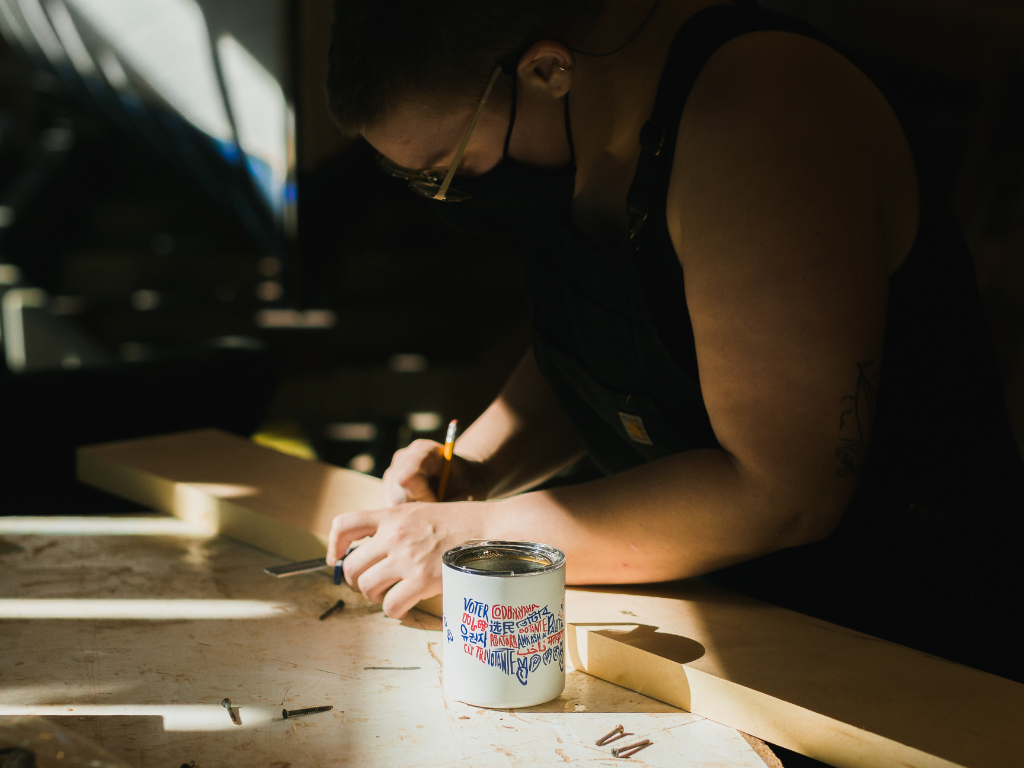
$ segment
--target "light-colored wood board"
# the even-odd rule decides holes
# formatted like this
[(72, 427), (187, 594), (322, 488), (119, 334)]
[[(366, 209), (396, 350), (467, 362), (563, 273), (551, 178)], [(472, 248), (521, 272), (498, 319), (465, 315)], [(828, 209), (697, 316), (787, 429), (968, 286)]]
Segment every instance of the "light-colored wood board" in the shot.
[[(165, 518), (91, 519), (0, 519), (0, 533), (24, 548), (0, 557), (0, 614), (5, 636), (0, 648), (0, 715), (33, 714), (50, 717), (137, 768), (176, 766), (195, 759), (197, 766), (430, 766), (551, 766), (582, 762), (610, 768), (619, 763), (592, 742), (617, 724), (655, 744), (632, 760), (642, 765), (708, 768), (764, 768), (764, 763), (737, 731), (569, 668), (566, 692), (552, 703), (523, 710), (486, 710), (442, 698), (441, 634), (437, 620), (418, 613), (401, 622), (384, 617), (377, 606), (317, 573), (276, 580), (261, 571), (272, 557), (229, 539), (209, 536), (193, 525)], [(162, 620), (110, 618), (115, 601), (132, 601), (148, 614), (159, 604)], [(280, 709), (332, 704), (332, 713), (283, 721)], [(348, 602), (344, 611), (322, 622), (316, 616), (340, 596)], [(239, 710), (243, 726), (234, 726), (219, 701), (227, 696)], [(209, 618), (181, 618), (186, 602), (192, 614)], [(70, 605), (82, 618), (65, 620)]]
[(569, 651), (575, 667), (764, 739), (839, 767), (889, 765), (994, 768), (1024, 763), (1017, 735), (1024, 730), (1024, 686), (809, 617), (701, 585), (685, 583), (626, 592), (620, 589), (570, 590), (567, 601)]
[[(568, 601), (569, 648), (578, 669), (838, 766), (863, 766), (897, 762), (924, 767), (1002, 768), (1022, 759), (1010, 735), (1024, 729), (1024, 686), (778, 608), (694, 583), (659, 588), (570, 590)], [(257, 474), (246, 468), (256, 447), (233, 437), (231, 459), (206, 457), (217, 435), (204, 432), (81, 450), (81, 477), (118, 493), (118, 486), (134, 489), (121, 494), (143, 500), (138, 488), (171, 487), (155, 505), (191, 520), (176, 499), (208, 494), (217, 510), (226, 501), (210, 488), (251, 484), (256, 492), (231, 498), (231, 505), (259, 508), (259, 514), (239, 515), (240, 525), (220, 530), (272, 551), (282, 537), (249, 530), (266, 518), (322, 536), (342, 504), (374, 506), (377, 480), (268, 452), (260, 456)], [(318, 480), (328, 489), (323, 494), (309, 486)], [(323, 499), (341, 499), (324, 512)], [(421, 607), (437, 614), (437, 600)], [(146, 503), (159, 495), (147, 490)], [(287, 489), (302, 489), (292, 498)]]
[(296, 561), (326, 555), (326, 539), (333, 517), (343, 512), (377, 507), (381, 504), (379, 479), (319, 462), (294, 458), (219, 430), (209, 429), (80, 448), (76, 457), (79, 480), (118, 495)]

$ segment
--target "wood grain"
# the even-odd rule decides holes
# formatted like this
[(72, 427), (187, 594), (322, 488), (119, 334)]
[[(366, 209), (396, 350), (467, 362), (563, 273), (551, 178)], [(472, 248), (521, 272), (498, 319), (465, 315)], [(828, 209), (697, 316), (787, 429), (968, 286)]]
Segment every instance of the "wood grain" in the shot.
[[(0, 535), (12, 537), (22, 549), (0, 557), (0, 606), (4, 642), (0, 644), (0, 725), (11, 715), (40, 715), (96, 743), (134, 768), (174, 768), (193, 759), (199, 768), (333, 768), (337, 766), (419, 768), (557, 768), (573, 762), (593, 768), (615, 768), (624, 764), (593, 742), (619, 722), (638, 739), (655, 742), (639, 762), (652, 768), (765, 768), (758, 756), (738, 732), (567, 667), (567, 688), (556, 700), (519, 711), (487, 710), (442, 698), (442, 635), (439, 621), (387, 619), (376, 605), (318, 572), (278, 580), (263, 573), (268, 555), (224, 537), (197, 534), (194, 526), (169, 518), (0, 518)], [(112, 601), (164, 606), (167, 614), (149, 619), (113, 617), (105, 609)], [(280, 710), (332, 704), (331, 712), (284, 720)], [(73, 602), (93, 615), (78, 619), (60, 618), (53, 607)], [(34, 618), (10, 620), (12, 602), (34, 605)], [(264, 608), (244, 617), (219, 610), (225, 604)], [(340, 597), (346, 607), (323, 622), (317, 617)], [(228, 696), (243, 725), (235, 726), (220, 702)], [(180, 611), (184, 600), (197, 607), (214, 602), (218, 610)], [(40, 760), (40, 767), (82, 762)]]
[(884, 765), (989, 768), (1022, 764), (1017, 736), (1024, 728), (1024, 686), (796, 613), (697, 584), (680, 583), (625, 591), (621, 588), (571, 590), (567, 598), (569, 652), (576, 668), (841, 768)]
[[(783, 609), (691, 582), (660, 586), (571, 589), (567, 598), (569, 652), (576, 669), (839, 767), (898, 765), (926, 768), (1002, 768), (1024, 762), (1014, 736), (1024, 730), (1024, 686)], [(320, 556), (332, 516), (342, 511), (379, 505), (379, 481), (353, 472), (282, 455), (232, 436), (210, 430), (80, 449), (79, 477), (87, 482), (295, 560)], [(439, 600), (421, 603), (422, 610), (438, 614)]]
[(81, 481), (277, 554), (298, 561), (326, 555), (326, 537), (335, 514), (381, 506), (379, 480), (353, 471), (288, 456), (219, 430), (210, 429), (80, 448), (77, 455), (78, 476)]

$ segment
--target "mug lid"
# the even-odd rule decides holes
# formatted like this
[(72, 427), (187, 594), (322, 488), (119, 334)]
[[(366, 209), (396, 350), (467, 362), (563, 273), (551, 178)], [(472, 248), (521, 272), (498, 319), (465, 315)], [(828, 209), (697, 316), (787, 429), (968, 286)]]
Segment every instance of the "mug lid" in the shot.
[(454, 547), (444, 553), (442, 561), (445, 566), (464, 573), (483, 576), (510, 577), (528, 576), (549, 573), (565, 566), (565, 554), (559, 550), (546, 544), (521, 541), (487, 541), (473, 540)]

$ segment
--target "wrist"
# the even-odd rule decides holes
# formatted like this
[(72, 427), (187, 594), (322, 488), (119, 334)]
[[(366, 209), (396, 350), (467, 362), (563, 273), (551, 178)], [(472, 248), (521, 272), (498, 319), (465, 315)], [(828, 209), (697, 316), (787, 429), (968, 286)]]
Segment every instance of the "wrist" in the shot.
[(484, 502), (490, 498), (492, 487), (490, 472), (491, 468), (485, 459), (478, 458), (469, 453), (460, 451), (454, 454), (464, 462), (464, 469), (470, 497), (474, 501)]
[(502, 500), (485, 500), (477, 503), (478, 505), (477, 526), (480, 538), (484, 540), (497, 540), (501, 539), (502, 533), (499, 529), (498, 520), (498, 506), (502, 504)]
[(489, 502), (492, 494), (492, 490), (494, 486), (492, 482), (492, 465), (485, 459), (480, 459), (475, 463), (476, 477), (476, 484), (479, 494), (479, 500), (482, 502)]

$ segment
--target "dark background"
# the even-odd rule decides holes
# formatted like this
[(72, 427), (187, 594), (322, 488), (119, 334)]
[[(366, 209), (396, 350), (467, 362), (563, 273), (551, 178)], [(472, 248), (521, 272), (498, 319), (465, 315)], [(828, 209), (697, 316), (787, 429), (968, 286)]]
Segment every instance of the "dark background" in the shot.
[[(288, 452), (381, 474), (394, 450), (418, 436), (438, 438), (450, 417), (470, 422), (486, 407), (528, 343), (528, 329), (513, 242), (453, 236), (436, 222), (426, 203), (377, 170), (368, 146), (339, 137), (326, 114), (322, 92), (330, 13), (330, 0), (296, 0), (290, 3), (299, 137), (300, 243), (297, 251), (277, 252), (245, 225), (226, 193), (248, 195), (231, 174), (201, 179), (189, 165), (169, 158), (88, 105), (51, 72), (37, 69), (0, 40), (0, 296), (4, 296), (4, 324), (17, 306), (5, 294), (20, 290), (27, 356), (37, 362), (20, 371), (17, 351), (6, 345), (0, 363), (0, 514), (89, 514), (132, 509), (131, 505), (74, 482), (73, 449), (81, 444), (215, 425)], [(768, 4), (809, 19), (841, 43), (890, 95), (923, 141), (921, 149), (948, 194), (975, 254), (977, 275), (1001, 360), (1011, 417), (1019, 441), (1024, 432), (1024, 9), (1019, 0), (780, 0)], [(330, 310), (335, 320), (329, 328), (271, 328), (256, 321), (266, 309)], [(561, 480), (570, 483), (593, 475), (584, 463)], [(780, 749), (787, 767), (807, 762)]]
[[(322, 90), (330, 13), (329, 0), (291, 2), (299, 138), (300, 244), (297, 252), (278, 252), (247, 228), (224, 193), (238, 178), (199, 179), (192, 168), (159, 152), (89, 106), (54, 74), (38, 69), (0, 42), (0, 288), (42, 288), (27, 297), (38, 305), (23, 310), (27, 354), (45, 362), (18, 372), (8, 348), (0, 372), (0, 419), (4, 459), (0, 460), (0, 514), (113, 511), (125, 504), (75, 485), (71, 463), (74, 445), (213, 424), (292, 452), (381, 474), (394, 450), (417, 436), (437, 437), (450, 417), (470, 422), (488, 403), (528, 343), (525, 309), (512, 242), (452, 236), (437, 223), (425, 202), (376, 169), (368, 146), (339, 137), (326, 114)], [(840, 41), (899, 104), (924, 140), (923, 151), (945, 186), (974, 250), (979, 281), (1002, 360), (1008, 396), (1018, 435), (1024, 434), (1024, 371), (1020, 366), (1024, 311), (1024, 72), (1021, 67), (1024, 9), (1013, 0), (785, 0), (769, 4), (808, 18)], [(330, 328), (272, 328), (256, 322), (261, 310), (272, 309), (330, 310), (335, 320)], [(583, 465), (565, 480), (590, 476)]]

